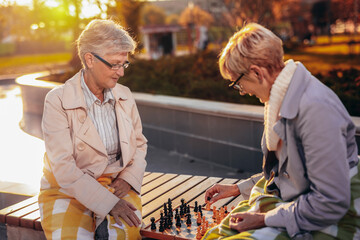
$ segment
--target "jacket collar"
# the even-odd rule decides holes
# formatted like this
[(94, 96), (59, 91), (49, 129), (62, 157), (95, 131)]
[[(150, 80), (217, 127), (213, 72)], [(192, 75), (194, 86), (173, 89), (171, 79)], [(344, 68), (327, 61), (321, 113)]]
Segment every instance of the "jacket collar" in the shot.
[[(86, 109), (86, 105), (84, 97), (84, 94), (81, 87), (81, 72), (84, 70), (81, 70), (71, 78), (65, 82), (64, 87), (63, 108), (68, 109), (82, 108)], [(124, 90), (121, 86), (121, 85), (118, 84), (112, 89), (111, 90), (116, 101), (117, 100), (127, 100), (128, 98), (125, 91)]]
[(282, 105), (280, 109), (280, 116), (283, 118), (291, 119), (295, 118), (298, 113), (299, 109), (300, 100), (306, 88), (310, 81), (311, 75), (309, 71), (304, 67), (302, 63), (298, 62), (297, 63), (297, 68), (293, 76), (283, 101)]

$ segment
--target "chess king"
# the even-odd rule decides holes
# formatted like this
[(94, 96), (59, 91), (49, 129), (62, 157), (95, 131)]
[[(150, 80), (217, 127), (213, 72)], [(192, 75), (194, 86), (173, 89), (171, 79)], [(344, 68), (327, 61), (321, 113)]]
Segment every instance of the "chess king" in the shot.
[(324, 85), (309, 72), (302, 63), (291, 60), (283, 61), (282, 41), (271, 31), (258, 24), (252, 23), (246, 25), (232, 36), (220, 56), (219, 65), (222, 76), (231, 81), (230, 87), (238, 91), (241, 96), (247, 94), (256, 96), (264, 105), (264, 132), (261, 144), (263, 155), (263, 171), (235, 185), (226, 185), (216, 184), (206, 191), (205, 200), (211, 204), (220, 199), (241, 194), (247, 200), (242, 202), (218, 225), (208, 230), (202, 239), (322, 239), (360, 239), (360, 181), (358, 171), (358, 150), (355, 140), (355, 127), (346, 109), (333, 91)]

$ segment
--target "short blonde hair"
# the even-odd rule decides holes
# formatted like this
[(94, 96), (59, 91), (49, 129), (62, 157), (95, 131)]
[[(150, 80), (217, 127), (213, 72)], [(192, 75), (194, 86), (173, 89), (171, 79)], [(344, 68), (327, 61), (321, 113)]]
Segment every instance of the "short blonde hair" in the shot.
[(89, 23), (82, 32), (77, 40), (77, 44), (78, 54), (81, 60), (83, 66), (86, 67), (84, 55), (87, 53), (92, 52), (103, 55), (114, 53), (123, 52), (129, 52), (133, 53), (136, 47), (136, 43), (129, 34), (121, 25), (117, 23), (112, 20), (104, 20), (96, 19), (89, 22)]
[(219, 61), (219, 66), (221, 74), (225, 79), (231, 79), (231, 76), (237, 76), (243, 73), (247, 73), (251, 65), (257, 65), (266, 68), (271, 75), (275, 71), (281, 70), (284, 66), (283, 57), (284, 54), (281, 39), (272, 32), (259, 24), (253, 23), (249, 23), (231, 37), (225, 48), (222, 51)]

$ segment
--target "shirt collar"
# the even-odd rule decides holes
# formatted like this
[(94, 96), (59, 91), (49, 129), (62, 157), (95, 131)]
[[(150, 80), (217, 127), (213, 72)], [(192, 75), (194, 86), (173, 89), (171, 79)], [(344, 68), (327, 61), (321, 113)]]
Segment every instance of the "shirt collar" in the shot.
[[(81, 87), (84, 92), (85, 100), (86, 103), (88, 108), (90, 108), (95, 102), (99, 102), (100, 104), (100, 101), (90, 90), (85, 82), (84, 77), (84, 73), (82, 70), (81, 75)], [(115, 99), (112, 93), (111, 89), (104, 89), (104, 100), (103, 104), (110, 102), (109, 103), (114, 106), (115, 102)]]

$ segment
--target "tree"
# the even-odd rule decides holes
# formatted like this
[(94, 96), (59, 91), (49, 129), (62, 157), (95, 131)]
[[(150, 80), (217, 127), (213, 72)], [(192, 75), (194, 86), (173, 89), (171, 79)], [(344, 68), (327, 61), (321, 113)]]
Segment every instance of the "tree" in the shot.
[(143, 7), (142, 12), (142, 18), (144, 25), (160, 25), (165, 24), (166, 19), (166, 15), (163, 9), (159, 7), (152, 4), (147, 4)]
[(225, 10), (223, 13), (224, 21), (229, 23), (230, 26), (242, 26), (246, 22), (256, 22), (266, 26), (272, 25), (274, 19), (272, 9), (273, 11), (273, 2), (277, 0), (255, 0), (251, 1), (245, 0), (220, 0)]
[(114, 7), (108, 7), (108, 16), (111, 16), (120, 20), (120, 21), (123, 25), (128, 31), (131, 36), (137, 41), (140, 39), (140, 32), (139, 28), (141, 21), (141, 11), (145, 3), (143, 2), (132, 0), (115, 0), (116, 4)]
[(189, 24), (200, 25), (208, 26), (215, 21), (212, 15), (199, 7), (200, 6), (195, 5), (193, 6), (189, 6), (186, 8), (184, 10), (181, 14), (179, 18), (179, 24), (180, 24), (184, 26), (188, 26)]

